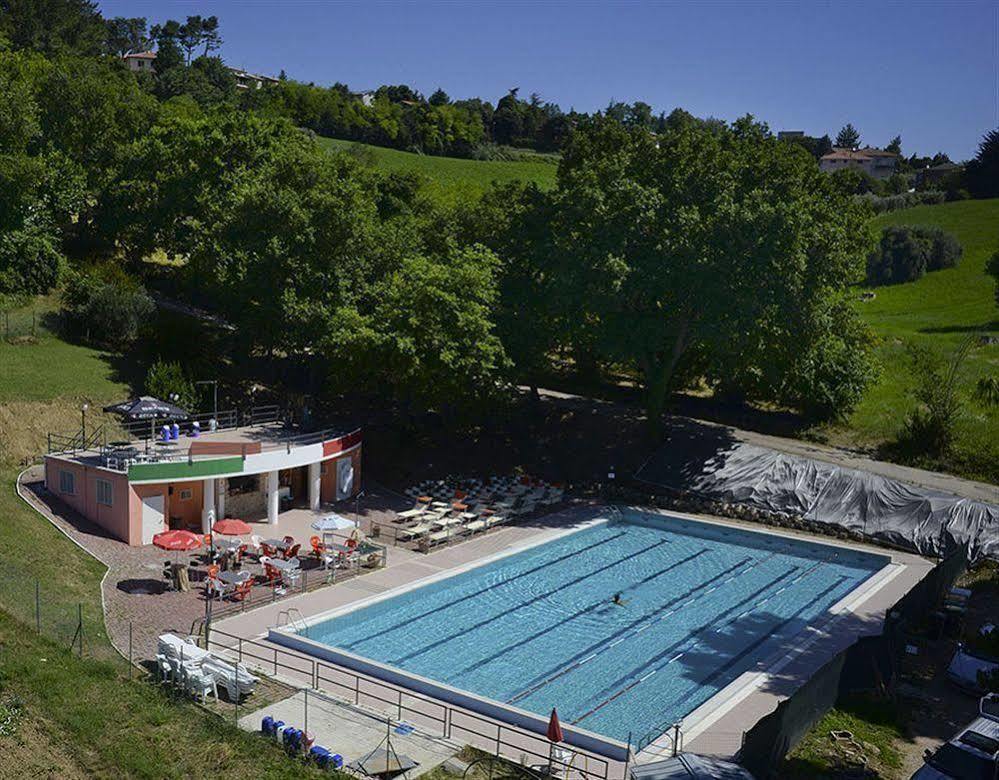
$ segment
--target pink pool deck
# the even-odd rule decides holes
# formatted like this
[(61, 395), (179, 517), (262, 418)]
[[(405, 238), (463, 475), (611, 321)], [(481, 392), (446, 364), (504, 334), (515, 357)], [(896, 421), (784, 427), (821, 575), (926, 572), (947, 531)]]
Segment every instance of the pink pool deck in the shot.
[[(732, 757), (738, 750), (744, 733), (805, 682), (814, 672), (860, 636), (879, 634), (886, 611), (932, 569), (933, 562), (918, 556), (857, 544), (844, 544), (830, 538), (736, 521), (670, 512), (702, 521), (811, 540), (879, 553), (892, 559), (888, 566), (832, 608), (829, 613), (688, 715), (683, 721), (683, 749), (721, 757)], [(392, 591), (413, 588), (423, 580), (441, 577), (511, 551), (548, 540), (607, 514), (606, 508), (577, 506), (520, 526), (511, 526), (428, 554), (392, 547), (388, 549), (388, 564), (384, 569), (333, 587), (295, 597), (217, 622), (215, 628), (230, 635), (255, 640), (284, 654), (296, 652), (266, 640), (269, 629), (287, 621), (288, 609), (297, 609), (296, 618), (306, 620)], [(640, 751), (634, 760), (642, 764), (672, 754), (672, 741), (666, 734)], [(304, 680), (288, 680), (301, 686), (309, 683)]]

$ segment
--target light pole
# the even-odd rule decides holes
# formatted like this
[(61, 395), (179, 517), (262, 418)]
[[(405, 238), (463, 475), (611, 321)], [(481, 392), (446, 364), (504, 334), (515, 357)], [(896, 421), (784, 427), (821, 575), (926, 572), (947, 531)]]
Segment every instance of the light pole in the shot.
[(359, 504), (360, 500), (364, 495), (364, 491), (362, 490), (355, 494), (355, 526), (359, 531)]
[(86, 413), (89, 407), (89, 403), (85, 402), (81, 406), (81, 445), (85, 442), (86, 438)]

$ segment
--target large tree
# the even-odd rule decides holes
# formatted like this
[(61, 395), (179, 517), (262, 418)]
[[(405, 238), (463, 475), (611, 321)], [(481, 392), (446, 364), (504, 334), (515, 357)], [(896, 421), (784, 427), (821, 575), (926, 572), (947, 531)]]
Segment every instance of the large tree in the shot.
[[(575, 133), (560, 163), (552, 223), (557, 247), (554, 290), (565, 322), (573, 324), (573, 335), (606, 359), (633, 363), (642, 373), (650, 422), (657, 426), (670, 393), (694, 373), (721, 388), (735, 388), (748, 397), (792, 402), (824, 415), (839, 413), (855, 401), (866, 377), (863, 329), (841, 299), (846, 286), (860, 277), (869, 242), (864, 210), (819, 173), (805, 152), (777, 141), (748, 117), (729, 127), (684, 122), (656, 137), (640, 129), (630, 131), (611, 121), (596, 121)], [(810, 390), (800, 378), (809, 368), (819, 382), (837, 384), (838, 365), (851, 389), (828, 387), (823, 394), (834, 403), (810, 406)]]
[(967, 164), (966, 175), (969, 189), (974, 197), (981, 198), (988, 198), (999, 197), (999, 129), (988, 132), (982, 139), (975, 158)]

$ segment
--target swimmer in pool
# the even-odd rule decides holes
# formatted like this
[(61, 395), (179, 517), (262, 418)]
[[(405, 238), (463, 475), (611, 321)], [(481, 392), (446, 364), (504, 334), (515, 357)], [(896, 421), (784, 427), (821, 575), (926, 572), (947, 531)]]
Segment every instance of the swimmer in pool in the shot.
[(615, 594), (612, 600), (613, 604), (621, 606), (624, 606), (626, 602), (621, 598), (621, 592)]

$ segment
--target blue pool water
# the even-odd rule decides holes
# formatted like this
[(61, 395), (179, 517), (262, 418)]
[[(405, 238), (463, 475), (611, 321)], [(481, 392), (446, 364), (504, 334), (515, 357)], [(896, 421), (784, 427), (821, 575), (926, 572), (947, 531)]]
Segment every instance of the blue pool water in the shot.
[[(311, 639), (544, 716), (557, 706), (562, 721), (623, 741), (631, 734), (635, 741), (691, 711), (833, 605), (888, 562), (882, 556), (627, 509), (616, 518), (309, 627), (307, 634)], [(610, 603), (619, 591), (624, 605)]]

